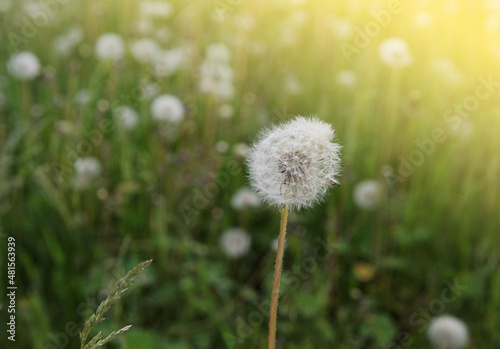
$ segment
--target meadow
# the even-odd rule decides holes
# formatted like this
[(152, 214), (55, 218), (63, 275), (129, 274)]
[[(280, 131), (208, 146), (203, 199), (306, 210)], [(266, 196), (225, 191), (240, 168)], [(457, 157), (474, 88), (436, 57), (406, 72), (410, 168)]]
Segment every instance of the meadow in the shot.
[(57, 349), (79, 347), (79, 330), (120, 277), (142, 261), (153, 259), (128, 292), (114, 305), (99, 328), (104, 334), (131, 324), (132, 328), (105, 346), (109, 348), (266, 348), (270, 299), (280, 218), (280, 211), (265, 204), (249, 189), (247, 156), (261, 129), (301, 116), (317, 116), (336, 130), (334, 141), (342, 145), (340, 187), (331, 188), (324, 201), (310, 209), (290, 212), (278, 315), (277, 348), (332, 348), (421, 349), (430, 347), (427, 331), (433, 318), (448, 314), (463, 320), (469, 330), (469, 349), (500, 348), (500, 41), (500, 0), (397, 1), (243, 0), (0, 0), (0, 323), (9, 323), (7, 288), (7, 242), (15, 238), (16, 342), (10, 341), (2, 324), (0, 348)]

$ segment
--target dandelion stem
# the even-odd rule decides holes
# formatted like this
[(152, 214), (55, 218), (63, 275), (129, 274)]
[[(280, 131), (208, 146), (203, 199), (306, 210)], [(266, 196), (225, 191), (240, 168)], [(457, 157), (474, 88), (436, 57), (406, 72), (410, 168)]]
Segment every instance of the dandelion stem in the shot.
[(279, 241), (278, 245), (276, 263), (275, 268), (271, 302), (270, 317), (269, 333), (268, 340), (268, 349), (275, 349), (276, 328), (278, 303), (280, 282), (281, 275), (285, 241), (287, 220), (288, 214), (288, 206), (284, 204), (282, 211), (279, 236)]

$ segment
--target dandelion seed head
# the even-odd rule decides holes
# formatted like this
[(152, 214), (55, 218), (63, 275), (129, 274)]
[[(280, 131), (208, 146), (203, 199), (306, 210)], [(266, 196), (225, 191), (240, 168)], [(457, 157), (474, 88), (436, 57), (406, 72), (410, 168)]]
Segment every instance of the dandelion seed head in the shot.
[(7, 63), (7, 68), (10, 75), (20, 80), (32, 80), (39, 75), (41, 67), (40, 63), (36, 55), (30, 52), (25, 51), (12, 55)]
[(383, 41), (380, 45), (378, 51), (379, 56), (383, 63), (391, 67), (406, 67), (412, 63), (412, 59), (407, 43), (403, 39), (399, 38), (390, 38)]
[(139, 121), (139, 117), (136, 111), (130, 107), (126, 106), (118, 106), (113, 111), (114, 115), (121, 127), (125, 129), (130, 130), (135, 129)]
[(433, 319), (428, 328), (428, 337), (431, 342), (436, 348), (449, 349), (458, 349), (463, 348), (467, 345), (469, 338), (467, 327), (460, 319), (449, 315), (444, 315)]
[(97, 40), (95, 50), (95, 54), (98, 59), (115, 61), (123, 58), (125, 51), (124, 41), (120, 35), (112, 33), (107, 33), (100, 36)]
[(91, 177), (96, 177), (100, 174), (101, 170), (101, 166), (98, 160), (92, 157), (87, 157), (85, 158), (78, 158), (75, 162), (75, 169), (78, 175), (90, 176)]
[(372, 210), (376, 208), (380, 204), (382, 197), (382, 188), (379, 182), (375, 180), (364, 180), (356, 185), (353, 195), (354, 201), (357, 206), (364, 210)]
[(151, 63), (160, 51), (160, 48), (158, 44), (155, 40), (147, 38), (143, 38), (133, 42), (130, 48), (132, 56), (137, 62), (142, 63)]
[(251, 245), (251, 238), (249, 234), (244, 230), (240, 228), (231, 228), (223, 233), (220, 239), (220, 245), (226, 255), (232, 259), (236, 259), (242, 257), (248, 253), (250, 249)]
[(292, 209), (299, 209), (310, 206), (324, 198), (328, 188), (337, 182), (336, 178), (340, 171), (340, 145), (331, 142), (335, 134), (330, 125), (316, 118), (299, 117), (282, 125), (277, 126), (262, 133), (259, 140), (251, 149), (248, 156), (249, 175), (252, 187), (268, 204), (279, 207), (286, 204)]
[(153, 102), (151, 106), (151, 113), (154, 119), (162, 121), (168, 121), (173, 123), (177, 123), (181, 121), (184, 117), (185, 111), (184, 107), (182, 103), (177, 97), (170, 95), (161, 95), (156, 98)]
[(231, 206), (236, 210), (240, 210), (252, 207), (256, 207), (260, 205), (260, 199), (253, 191), (246, 187), (243, 187), (236, 192), (231, 199)]

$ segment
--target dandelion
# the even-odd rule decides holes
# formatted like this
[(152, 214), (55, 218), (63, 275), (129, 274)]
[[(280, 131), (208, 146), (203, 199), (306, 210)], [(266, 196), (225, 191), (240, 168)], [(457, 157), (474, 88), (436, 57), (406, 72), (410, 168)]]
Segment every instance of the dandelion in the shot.
[(177, 123), (181, 121), (184, 117), (185, 111), (184, 107), (182, 103), (177, 97), (170, 95), (161, 95), (156, 98), (153, 102), (151, 106), (151, 113), (154, 119), (162, 121), (168, 121), (173, 123)]
[(208, 46), (206, 50), (206, 59), (200, 64), (200, 71), (201, 79), (199, 83), (200, 90), (204, 93), (211, 94), (220, 100), (229, 100), (234, 96), (233, 75), (233, 70), (229, 65), (229, 61), (231, 57), (231, 53), (225, 44), (216, 43)]
[(352, 88), (356, 86), (357, 81), (357, 77), (355, 73), (353, 71), (349, 70), (342, 70), (337, 73), (336, 77), (336, 81), (340, 86), (348, 88)]
[(299, 117), (282, 125), (277, 126), (262, 133), (259, 140), (251, 149), (248, 158), (249, 173), (251, 185), (264, 201), (274, 206), (282, 207), (282, 211), (271, 303), (268, 348), (275, 349), (277, 308), (286, 232), (286, 225), (289, 209), (299, 209), (310, 206), (324, 198), (328, 188), (338, 184), (336, 177), (339, 173), (340, 167), (340, 152), (341, 146), (332, 142), (335, 132), (330, 125), (316, 118)]
[(375, 180), (364, 180), (357, 185), (354, 189), (354, 193), (353, 195), (356, 205), (365, 210), (372, 210), (378, 206), (381, 201), (382, 197), (382, 188), (379, 182)]
[(260, 205), (260, 199), (253, 191), (246, 187), (243, 187), (236, 192), (231, 199), (231, 206), (236, 210), (240, 210), (252, 207), (256, 207)]
[(120, 60), (124, 56), (125, 48), (123, 40), (121, 36), (117, 34), (111, 33), (107, 33), (100, 36), (96, 42), (95, 53), (98, 59), (114, 61)]
[(74, 166), (77, 174), (74, 184), (77, 189), (82, 189), (88, 187), (92, 180), (96, 179), (100, 175), (101, 171), (101, 166), (100, 162), (96, 159), (92, 157), (87, 157), (85, 158), (78, 158), (75, 162)]
[(37, 56), (30, 52), (24, 51), (18, 53), (11, 56), (7, 64), (7, 68), (10, 75), (21, 80), (27, 81), (28, 80), (32, 80), (38, 76), (40, 72), (41, 66)]
[(247, 232), (240, 228), (231, 228), (223, 233), (220, 239), (220, 245), (227, 256), (233, 259), (236, 259), (242, 257), (247, 254), (250, 249), (251, 245), (251, 238)]
[(394, 67), (405, 67), (411, 64), (412, 60), (407, 43), (403, 39), (399, 38), (390, 38), (383, 41), (380, 45), (378, 50), (379, 56), (383, 63), (389, 66)]
[(339, 155), (341, 146), (330, 141), (334, 138), (335, 132), (330, 125), (315, 118), (307, 118), (300, 116), (285, 124), (266, 131), (262, 134), (258, 143), (254, 145), (249, 154), (248, 161), (251, 183), (256, 192), (268, 203), (281, 208), (284, 204), (293, 210), (311, 206), (325, 196), (328, 188), (338, 183), (336, 177), (339, 173), (340, 160)]
[(133, 42), (130, 48), (132, 55), (137, 62), (142, 63), (151, 63), (158, 53), (160, 49), (156, 41), (152, 39), (144, 38), (145, 39), (140, 39)]
[(83, 30), (79, 27), (74, 27), (70, 29), (66, 33), (56, 37), (53, 44), (56, 51), (62, 56), (68, 56), (76, 46), (82, 42), (83, 38)]
[(74, 166), (76, 171), (79, 176), (90, 178), (95, 178), (99, 176), (101, 172), (101, 166), (98, 160), (92, 157), (87, 157), (85, 158), (78, 158), (75, 162)]
[(114, 116), (117, 120), (120, 126), (125, 129), (130, 130), (135, 129), (139, 121), (138, 113), (133, 109), (127, 106), (120, 106), (113, 109)]
[(428, 329), (428, 338), (435, 347), (441, 349), (457, 349), (464, 348), (467, 344), (469, 340), (469, 334), (466, 325), (458, 318), (448, 315), (443, 315), (432, 320)]
[(183, 48), (176, 48), (166, 51), (161, 51), (157, 53), (153, 62), (153, 66), (155, 75), (159, 77), (165, 77), (169, 76), (178, 70), (179, 68), (185, 61), (187, 54), (186, 50)]
[(229, 148), (229, 144), (227, 142), (223, 141), (218, 141), (215, 146), (215, 150), (219, 153), (223, 154), (226, 153)]

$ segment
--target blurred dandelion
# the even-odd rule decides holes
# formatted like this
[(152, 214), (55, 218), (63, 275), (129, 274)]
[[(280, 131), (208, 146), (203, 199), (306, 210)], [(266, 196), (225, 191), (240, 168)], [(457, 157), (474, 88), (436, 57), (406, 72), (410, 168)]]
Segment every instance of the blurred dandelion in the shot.
[(235, 193), (231, 199), (231, 206), (236, 210), (240, 210), (252, 207), (256, 207), (260, 205), (260, 201), (259, 197), (248, 188), (246, 187), (242, 187)]
[(170, 95), (161, 95), (156, 98), (153, 102), (151, 106), (151, 112), (153, 119), (163, 121), (168, 121), (173, 123), (177, 123), (181, 121), (184, 117), (185, 109), (181, 101), (177, 97)]
[(124, 57), (125, 49), (123, 38), (120, 35), (112, 33), (106, 33), (99, 37), (96, 43), (95, 50), (95, 54), (98, 59), (105, 60), (115, 61), (119, 60)]
[(251, 246), (251, 238), (249, 234), (244, 230), (240, 228), (231, 228), (223, 233), (220, 239), (220, 245), (227, 256), (233, 259), (236, 259), (242, 257), (247, 254)]
[(154, 39), (144, 38), (133, 42), (130, 48), (131, 53), (133, 57), (137, 62), (142, 63), (151, 63), (157, 55), (160, 50), (158, 43)]
[(364, 180), (356, 185), (354, 189), (353, 197), (355, 202), (357, 206), (364, 210), (372, 210), (377, 207), (380, 203), (382, 198), (382, 189), (381, 185), (378, 181), (374, 180)]
[(139, 121), (139, 117), (136, 111), (130, 107), (126, 106), (118, 106), (113, 111), (114, 116), (117, 120), (119, 126), (125, 129), (130, 130), (135, 129)]
[(435, 348), (442, 349), (457, 349), (464, 348), (467, 344), (469, 340), (469, 334), (466, 325), (458, 318), (448, 315), (443, 315), (432, 320), (428, 329), (428, 337)]
[(24, 51), (18, 53), (11, 56), (7, 64), (7, 68), (10, 75), (21, 80), (32, 80), (37, 77), (40, 73), (41, 66), (37, 56), (30, 52)]
[(383, 63), (391, 67), (406, 67), (412, 63), (412, 59), (407, 43), (403, 39), (399, 38), (390, 38), (383, 41), (380, 45), (378, 51), (379, 56)]

